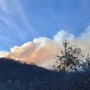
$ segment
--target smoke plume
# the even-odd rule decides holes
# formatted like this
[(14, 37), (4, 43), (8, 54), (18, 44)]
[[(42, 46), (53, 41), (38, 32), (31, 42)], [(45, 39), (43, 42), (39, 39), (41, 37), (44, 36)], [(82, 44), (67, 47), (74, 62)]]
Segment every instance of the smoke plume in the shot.
[(75, 37), (75, 35), (71, 33), (65, 32), (67, 31), (62, 30), (56, 33), (53, 37), (53, 39), (50, 39), (46, 37), (42, 37), (36, 38), (31, 42), (28, 42), (24, 44), (21, 46), (15, 46), (11, 48), (11, 52), (10, 52), (7, 54), (5, 54), (5, 57), (10, 58), (17, 60), (21, 60), (23, 62), (30, 63), (34, 63), (38, 65), (43, 65), (49, 62), (50, 59), (54, 60), (51, 58), (56, 55), (60, 51), (62, 47), (61, 46), (64, 40), (66, 40), (70, 42), (70, 45), (75, 45), (79, 47), (83, 50), (84, 53), (90, 53), (90, 25), (86, 30), (86, 31), (82, 33), (77, 37)]

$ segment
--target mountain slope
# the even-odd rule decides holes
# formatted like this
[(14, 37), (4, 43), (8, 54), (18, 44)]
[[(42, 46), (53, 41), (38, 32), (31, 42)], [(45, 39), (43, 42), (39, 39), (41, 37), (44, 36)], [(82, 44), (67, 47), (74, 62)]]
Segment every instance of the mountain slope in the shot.
[(90, 90), (90, 72), (89, 68), (83, 72), (71, 72), (73, 73), (61, 72), (52, 71), (39, 67), (38, 67), (34, 65), (29, 65), (20, 63), (10, 59), (1, 58), (0, 61), (0, 90)]

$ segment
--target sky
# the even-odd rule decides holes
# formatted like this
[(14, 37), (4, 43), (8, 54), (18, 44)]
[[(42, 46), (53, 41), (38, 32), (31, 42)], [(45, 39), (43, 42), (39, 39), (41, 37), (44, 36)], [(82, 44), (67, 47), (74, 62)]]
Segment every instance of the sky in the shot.
[[(38, 57), (42, 51), (44, 52), (43, 56), (42, 54), (42, 60), (44, 55), (49, 58), (50, 58), (50, 56), (46, 56), (45, 52), (47, 53), (48, 52), (51, 54), (50, 52), (54, 51), (57, 52), (56, 47), (57, 49), (57, 41), (61, 41), (59, 43), (68, 38), (69, 40), (73, 40), (73, 43), (80, 45), (83, 47), (84, 47), (82, 44), (84, 40), (88, 41), (89, 43), (90, 39), (90, 0), (0, 0), (0, 52), (1, 50), (0, 54), (1, 56), (5, 55), (3, 53), (9, 52), (9, 57), (15, 57), (16, 60), (17, 58), (18, 60), (16, 52), (20, 54), (20, 58), (18, 59), (26, 60), (27, 55), (29, 60), (30, 57), (32, 60), (37, 56), (38, 59)], [(37, 47), (41, 50), (39, 52), (37, 55), (36, 53), (36, 51), (38, 51)], [(50, 44), (54, 49), (48, 49)], [(87, 51), (89, 47), (88, 45), (89, 45), (86, 41), (87, 45), (87, 49), (85, 48)], [(40, 48), (42, 47), (45, 46), (44, 49), (42, 50)], [(35, 56), (34, 57), (32, 53), (33, 52)], [(20, 51), (17, 50), (19, 47)], [(28, 56), (32, 54), (32, 57), (30, 56)], [(47, 46), (47, 49), (45, 49), (46, 48)], [(28, 49), (29, 47), (29, 51)], [(27, 53), (28, 51), (28, 55)], [(13, 56), (12, 54), (13, 52)]]

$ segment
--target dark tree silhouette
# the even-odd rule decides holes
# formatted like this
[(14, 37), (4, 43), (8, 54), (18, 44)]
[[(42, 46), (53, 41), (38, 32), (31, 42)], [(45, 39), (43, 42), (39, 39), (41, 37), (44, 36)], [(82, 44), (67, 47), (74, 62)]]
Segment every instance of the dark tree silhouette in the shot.
[[(57, 69), (59, 71), (66, 71), (66, 69), (71, 69), (75, 70), (79, 67), (84, 66), (84, 64), (85, 64), (83, 60), (84, 56), (82, 53), (82, 52), (81, 48), (79, 48), (74, 45), (75, 46), (71, 46), (68, 44), (70, 43), (65, 40), (63, 43), (63, 49), (61, 50), (61, 54), (56, 56), (57, 58), (58, 65), (53, 67), (55, 67), (55, 69)], [(87, 60), (89, 58), (88, 56)]]

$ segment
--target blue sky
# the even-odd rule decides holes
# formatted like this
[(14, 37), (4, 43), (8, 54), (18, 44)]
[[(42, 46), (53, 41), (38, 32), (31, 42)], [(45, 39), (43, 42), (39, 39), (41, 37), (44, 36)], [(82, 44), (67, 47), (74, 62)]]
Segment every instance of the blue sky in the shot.
[(81, 33), (85, 31), (85, 30), (90, 24), (90, 0), (0, 0), (0, 50), (4, 50), (6, 51), (10, 50), (10, 48), (16, 45), (22, 45), (22, 44), (33, 40), (33, 38), (42, 37), (47, 37), (52, 39), (53, 35), (55, 35), (58, 31), (62, 30), (62, 29), (74, 34), (77, 36)]

